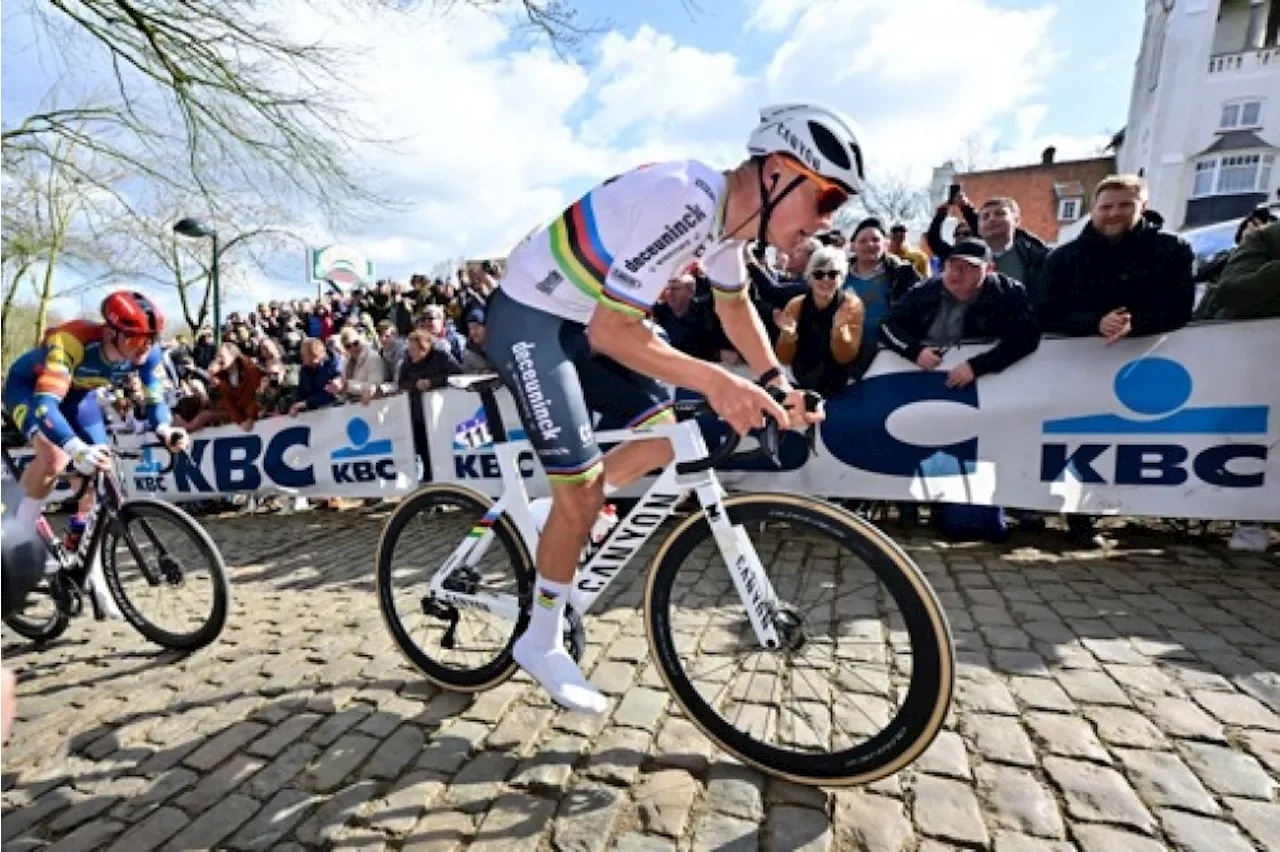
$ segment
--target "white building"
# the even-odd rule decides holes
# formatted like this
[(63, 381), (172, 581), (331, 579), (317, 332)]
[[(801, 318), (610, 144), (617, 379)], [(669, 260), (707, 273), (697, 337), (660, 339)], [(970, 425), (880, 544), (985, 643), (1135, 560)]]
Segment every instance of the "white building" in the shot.
[(1280, 148), (1280, 0), (1147, 0), (1144, 33), (1134, 76), (1128, 120), (1117, 159), (1120, 172), (1144, 174), (1151, 186), (1151, 207), (1165, 216), (1169, 230), (1239, 218), (1261, 202), (1276, 199), (1280, 176), (1275, 160)]

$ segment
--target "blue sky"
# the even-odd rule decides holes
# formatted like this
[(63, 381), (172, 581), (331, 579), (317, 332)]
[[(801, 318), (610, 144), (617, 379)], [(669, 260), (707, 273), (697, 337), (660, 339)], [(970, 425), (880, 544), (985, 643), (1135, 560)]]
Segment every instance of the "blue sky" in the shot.
[[(348, 233), (332, 232), (313, 222), (308, 234), (317, 242), (342, 241), (360, 246), (385, 274), (403, 278), (446, 258), (499, 254), (598, 180), (643, 161), (690, 156), (727, 168), (740, 158), (755, 106), (771, 101), (803, 98), (831, 102), (862, 122), (872, 172), (907, 174), (920, 182), (970, 135), (981, 137), (993, 163), (1032, 162), (1046, 143), (1058, 145), (1060, 159), (1089, 154), (1125, 122), (1131, 77), (1142, 30), (1142, 4), (1109, 0), (1030, 2), (979, 0), (702, 0), (691, 10), (676, 0), (625, 3), (577, 1), (583, 20), (608, 17), (612, 28), (580, 47), (581, 65), (565, 64), (529, 39), (515, 40), (508, 22), (462, 8), (442, 17), (429, 2), (410, 15), (352, 15), (339, 3), (276, 0), (271, 6), (302, 36), (376, 58), (376, 62), (351, 61), (349, 78), (367, 126), (408, 139), (398, 152), (370, 149), (364, 153), (384, 184), (413, 199), (412, 206)], [(4, 4), (2, 101), (5, 123), (19, 119), (47, 94), (55, 71), (16, 13), (20, 2)], [(272, 265), (267, 276), (244, 268), (228, 301), (237, 308), (262, 297), (308, 293), (292, 255)], [(89, 61), (71, 79), (85, 81), (96, 70)]]

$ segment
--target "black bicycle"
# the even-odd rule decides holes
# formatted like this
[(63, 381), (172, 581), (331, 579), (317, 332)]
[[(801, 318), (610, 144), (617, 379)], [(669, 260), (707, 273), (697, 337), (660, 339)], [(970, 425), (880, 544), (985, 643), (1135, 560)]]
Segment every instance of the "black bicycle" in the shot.
[[(125, 499), (115, 470), (84, 477), (77, 499), (92, 482), (97, 500), (90, 521), (75, 548), (69, 551), (42, 517), (37, 528), (50, 554), (43, 580), (4, 622), (23, 637), (38, 642), (49, 642), (64, 633), (72, 617), (82, 614), (87, 596), (97, 618), (104, 615), (88, 584), (93, 558), (100, 557), (105, 583), (124, 618), (147, 639), (170, 650), (196, 651), (217, 639), (225, 625), (229, 603), (229, 586), (221, 553), (209, 535), (197, 521), (177, 506), (150, 498)], [(145, 451), (157, 449), (169, 452), (163, 443), (145, 445), (142, 452), (115, 450), (117, 456), (133, 459), (147, 458)], [(14, 479), (19, 479), (19, 468), (6, 446), (3, 451), (5, 467)], [(177, 596), (197, 602), (192, 613), (184, 613), (171, 604)], [(172, 453), (168, 465), (157, 472), (163, 472), (174, 463)]]

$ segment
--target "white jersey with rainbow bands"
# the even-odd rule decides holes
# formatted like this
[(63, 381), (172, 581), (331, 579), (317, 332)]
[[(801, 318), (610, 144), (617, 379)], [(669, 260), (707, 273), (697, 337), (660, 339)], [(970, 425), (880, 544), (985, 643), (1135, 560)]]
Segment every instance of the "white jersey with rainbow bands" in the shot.
[(590, 191), (550, 223), (527, 236), (511, 253), (501, 288), (514, 300), (571, 321), (587, 324), (597, 304), (633, 315), (647, 316), (671, 279), (683, 273), (694, 260), (702, 260), (717, 296), (743, 294), (746, 284), (745, 241), (721, 241), (726, 176), (697, 161), (683, 160), (644, 166), (610, 179)]

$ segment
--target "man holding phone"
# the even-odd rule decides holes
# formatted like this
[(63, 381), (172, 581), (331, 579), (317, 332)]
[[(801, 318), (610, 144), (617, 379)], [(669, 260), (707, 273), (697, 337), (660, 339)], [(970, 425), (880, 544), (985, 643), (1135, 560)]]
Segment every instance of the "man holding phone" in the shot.
[[(963, 240), (974, 236), (978, 233), (979, 221), (978, 214), (959, 183), (952, 183), (949, 188), (947, 200), (936, 209), (935, 214), (926, 233), (926, 241), (930, 250), (940, 267), (951, 253), (953, 246)], [(951, 212), (952, 208), (959, 208), (959, 218), (952, 236), (952, 243), (942, 237), (942, 227)]]

